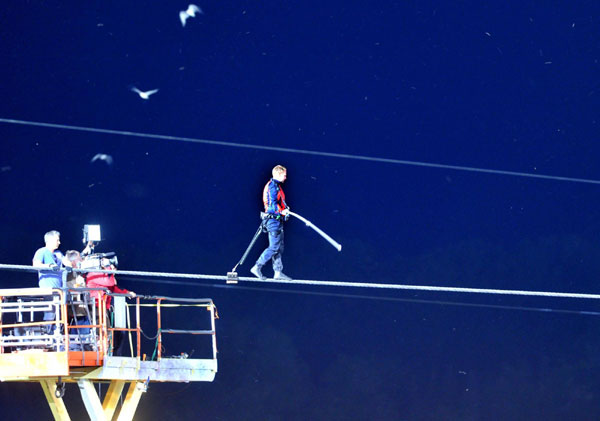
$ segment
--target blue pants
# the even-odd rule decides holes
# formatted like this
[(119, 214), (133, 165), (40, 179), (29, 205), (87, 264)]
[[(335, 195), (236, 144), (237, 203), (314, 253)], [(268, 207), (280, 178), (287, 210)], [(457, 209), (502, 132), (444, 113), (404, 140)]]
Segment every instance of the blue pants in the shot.
[(284, 250), (284, 235), (282, 222), (274, 219), (268, 220), (266, 225), (269, 239), (269, 245), (260, 256), (256, 263), (260, 267), (264, 266), (270, 260), (272, 260), (273, 268), (274, 272), (279, 272), (283, 270), (283, 265), (281, 256)]
[[(38, 284), (40, 288), (61, 288), (62, 286), (61, 281), (58, 281), (54, 278), (49, 277), (45, 277), (40, 279)], [(43, 321), (53, 321), (57, 318), (53, 307), (50, 311), (44, 312)], [(54, 325), (48, 325), (46, 329), (50, 332), (52, 332), (54, 328)], [(53, 301), (53, 296), (47, 296), (43, 298), (50, 301)]]
[[(86, 326), (91, 324), (87, 316), (78, 316), (80, 317), (76, 317), (72, 320), (72, 324), (78, 325), (81, 326)], [(85, 328), (81, 328), (73, 329), (73, 334), (89, 335), (91, 330), (90, 328)]]

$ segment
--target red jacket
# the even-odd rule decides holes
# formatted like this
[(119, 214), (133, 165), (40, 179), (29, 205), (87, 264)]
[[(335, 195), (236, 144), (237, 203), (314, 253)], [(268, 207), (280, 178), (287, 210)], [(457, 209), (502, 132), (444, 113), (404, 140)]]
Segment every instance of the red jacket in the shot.
[[(130, 292), (128, 290), (121, 288), (116, 285), (116, 280), (114, 274), (90, 272), (87, 276), (86, 280), (86, 284), (88, 288), (107, 288), (110, 292), (117, 293), (121, 293), (125, 294)], [(104, 291), (91, 291), (90, 293), (91, 297), (94, 297), (98, 299), (98, 302), (101, 302), (105, 293)], [(111, 298), (109, 296), (107, 299), (107, 307), (109, 307), (111, 302)]]

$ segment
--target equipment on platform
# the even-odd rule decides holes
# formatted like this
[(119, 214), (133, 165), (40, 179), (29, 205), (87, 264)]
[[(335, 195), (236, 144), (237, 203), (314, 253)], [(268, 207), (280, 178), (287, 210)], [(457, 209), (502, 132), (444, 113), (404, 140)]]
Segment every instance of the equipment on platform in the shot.
[(113, 251), (106, 253), (97, 253), (84, 256), (79, 265), (79, 269), (103, 269), (111, 265), (118, 266), (118, 258)]
[(90, 242), (100, 242), (101, 240), (101, 234), (100, 225), (95, 225), (85, 224), (83, 230), (83, 240), (82, 240), (84, 244), (88, 244)]

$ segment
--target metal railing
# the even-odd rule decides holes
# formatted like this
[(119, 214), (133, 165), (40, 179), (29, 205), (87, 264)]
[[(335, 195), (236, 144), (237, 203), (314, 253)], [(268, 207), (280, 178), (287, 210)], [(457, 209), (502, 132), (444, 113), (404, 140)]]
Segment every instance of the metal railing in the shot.
[[(24, 289), (0, 289), (0, 354), (12, 352), (25, 352), (33, 350), (42, 350), (48, 352), (81, 352), (81, 361), (86, 361), (86, 351), (92, 351), (96, 354), (94, 359), (98, 365), (105, 356), (113, 354), (116, 337), (120, 331), (132, 345), (131, 335), (135, 334), (136, 340), (135, 352), (131, 348), (131, 357), (142, 358), (142, 340), (141, 307), (156, 307), (156, 337), (155, 351), (156, 361), (163, 359), (163, 334), (211, 335), (212, 357), (216, 361), (216, 342), (215, 320), (218, 316), (212, 299), (197, 299), (154, 296), (135, 296), (113, 293), (103, 288), (75, 288), (61, 289), (27, 288)], [(210, 329), (183, 329), (178, 326), (163, 327), (163, 320), (161, 311), (168, 307), (196, 307), (208, 311), (210, 318)], [(135, 300), (132, 304), (125, 303), (127, 327), (117, 326), (110, 321), (115, 312), (110, 307), (109, 302), (119, 297)], [(130, 308), (134, 306), (135, 316), (134, 326), (131, 325)], [(197, 321), (198, 317), (184, 319)], [(93, 362), (87, 353), (88, 363)]]
[[(162, 349), (163, 333), (168, 334), (210, 335), (211, 335), (212, 353), (213, 359), (216, 359), (217, 350), (215, 320), (217, 317), (216, 308), (212, 300), (207, 298), (201, 299), (180, 298), (166, 297), (151, 297), (157, 300), (156, 306), (157, 312), (157, 360), (162, 359)], [(204, 308), (210, 312), (210, 330), (204, 330), (172, 329), (162, 327), (161, 312), (161, 308), (166, 306), (189, 307), (193, 307)], [(171, 304), (164, 304), (166, 302)]]

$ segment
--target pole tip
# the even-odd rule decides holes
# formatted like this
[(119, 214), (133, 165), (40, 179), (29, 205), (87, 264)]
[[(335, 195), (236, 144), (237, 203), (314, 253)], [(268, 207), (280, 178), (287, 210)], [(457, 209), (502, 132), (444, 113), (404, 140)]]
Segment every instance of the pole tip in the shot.
[(227, 272), (227, 276), (226, 283), (229, 284), (237, 284), (238, 282), (238, 276), (237, 272), (233, 271), (229, 272)]

